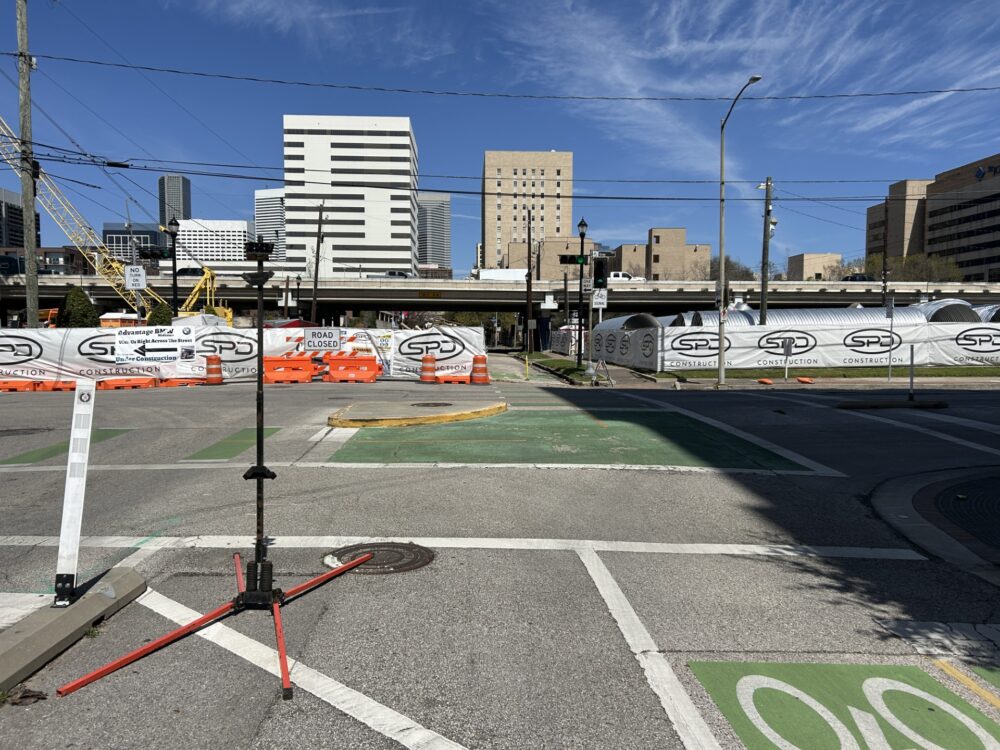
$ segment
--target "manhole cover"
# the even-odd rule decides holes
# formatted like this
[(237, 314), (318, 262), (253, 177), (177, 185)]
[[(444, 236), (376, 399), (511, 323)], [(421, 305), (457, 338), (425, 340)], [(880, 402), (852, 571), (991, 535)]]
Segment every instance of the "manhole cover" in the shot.
[(434, 552), (430, 549), (410, 543), (372, 543), (353, 545), (337, 549), (323, 557), (324, 564), (332, 568), (351, 561), (368, 552), (375, 553), (372, 559), (349, 572), (365, 574), (387, 574), (411, 571), (429, 564), (434, 558)]
[(452, 403), (444, 402), (423, 402), (419, 403), (414, 403), (410, 406), (417, 407), (426, 408), (441, 407), (445, 407), (452, 406)]

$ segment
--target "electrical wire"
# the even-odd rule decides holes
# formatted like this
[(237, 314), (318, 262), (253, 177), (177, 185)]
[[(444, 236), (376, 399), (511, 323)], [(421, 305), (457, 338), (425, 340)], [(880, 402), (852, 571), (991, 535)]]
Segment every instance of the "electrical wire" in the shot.
[[(713, 95), (699, 96), (642, 96), (514, 93), (506, 92), (466, 91), (378, 86), (328, 82), (317, 82), (172, 68), (56, 55), (34, 54), (37, 59), (199, 78), (290, 86), (368, 92), (453, 97), (559, 101), (664, 102), (727, 102), (732, 100), (732, 96)], [(826, 94), (754, 95), (742, 96), (743, 101), (789, 101), (928, 96), (946, 94), (979, 93), (1000, 91), (1000, 86), (981, 86), (893, 91), (847, 92)], [(0, 51), (0, 56), (17, 57), (17, 52)]]
[(782, 206), (782, 211), (787, 211), (816, 220), (843, 227), (858, 231), (865, 231), (864, 227), (851, 226), (843, 223), (810, 214), (794, 209), (789, 206)]
[[(992, 190), (943, 193), (932, 196), (909, 195), (903, 196), (861, 195), (842, 195), (811, 197), (773, 197), (775, 203), (804, 202), (880, 203), (886, 201), (892, 202), (952, 200), (954, 195), (967, 196), (978, 194), (993, 194)], [(717, 203), (719, 198), (710, 196), (612, 195), (579, 194), (565, 197), (574, 201), (667, 202), (700, 202)], [(384, 186), (363, 182), (344, 180), (322, 181), (285, 179), (286, 187), (303, 187), (312, 185), (328, 187), (343, 187), (405, 191), (413, 193), (428, 189), (401, 185)], [(57, 163), (142, 171), (163, 172), (160, 168), (109, 161), (100, 162), (85, 158), (74, 158), (58, 154), (39, 156)], [(278, 180), (275, 176), (246, 174), (190, 169), (175, 169), (175, 173), (187, 175), (260, 182), (274, 182)], [(459, 195), (482, 197), (519, 197), (529, 200), (525, 194), (499, 191), (465, 190), (453, 188), (439, 188), (435, 187), (433, 191)], [(761, 201), (760, 197), (735, 197), (726, 197), (726, 201), (747, 202)]]

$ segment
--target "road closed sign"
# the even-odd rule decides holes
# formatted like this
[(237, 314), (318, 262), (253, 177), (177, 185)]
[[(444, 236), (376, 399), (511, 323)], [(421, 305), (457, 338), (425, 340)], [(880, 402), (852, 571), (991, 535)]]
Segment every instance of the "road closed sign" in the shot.
[(339, 351), (341, 348), (341, 339), (342, 333), (339, 328), (309, 328), (304, 329), (303, 348), (307, 351)]
[(195, 360), (195, 347), (193, 329), (187, 326), (167, 327), (154, 327), (121, 328), (116, 331), (115, 344), (115, 364), (144, 363), (162, 363)]

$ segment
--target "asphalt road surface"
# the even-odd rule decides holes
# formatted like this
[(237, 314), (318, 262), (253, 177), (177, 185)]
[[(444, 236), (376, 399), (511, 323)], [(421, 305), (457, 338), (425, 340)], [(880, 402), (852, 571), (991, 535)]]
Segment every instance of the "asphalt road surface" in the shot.
[[(347, 574), (287, 605), (283, 612), (296, 698), (280, 697), (271, 617), (267, 612), (245, 611), (61, 699), (54, 689), (233, 597), (232, 553), (252, 554), (254, 485), (241, 477), (253, 460), (253, 386), (98, 392), (83, 526), (80, 577), (91, 578), (122, 562), (146, 576), (150, 590), (26, 682), (49, 700), (0, 707), (0, 736), (19, 748), (286, 748), (872, 748), (1000, 748), (996, 661), (989, 648), (972, 658), (944, 638), (937, 648), (897, 633), (947, 623), (1000, 624), (995, 586), (911, 544), (875, 513), (870, 496), (896, 477), (1000, 465), (1000, 398), (995, 391), (938, 392), (950, 405), (941, 412), (840, 410), (833, 391), (676, 392), (662, 386), (576, 389), (542, 376), (523, 383), (509, 364), (506, 378), (484, 387), (399, 383), (275, 386), (266, 389), (266, 463), (279, 477), (266, 485), (266, 532), (281, 587), (325, 571), (324, 556), (341, 546), (373, 539), (415, 541), (436, 553), (426, 568), (388, 575)], [(52, 592), (73, 394), (0, 394), (0, 607)], [(497, 417), (432, 428), (327, 429), (328, 414), (354, 400), (462, 402), (485, 396), (506, 398), (511, 409)], [(854, 391), (852, 400), (885, 396)]]

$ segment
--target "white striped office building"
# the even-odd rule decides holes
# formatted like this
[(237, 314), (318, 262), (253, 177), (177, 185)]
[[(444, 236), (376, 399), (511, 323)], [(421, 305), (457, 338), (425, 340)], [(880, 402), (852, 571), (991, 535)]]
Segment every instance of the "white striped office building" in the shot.
[(357, 278), (397, 270), (415, 273), (417, 261), (417, 151), (408, 117), (379, 117), (284, 115), (285, 232), (287, 260), (291, 265), (303, 261), (311, 275), (321, 205), (323, 209), (319, 278)]

